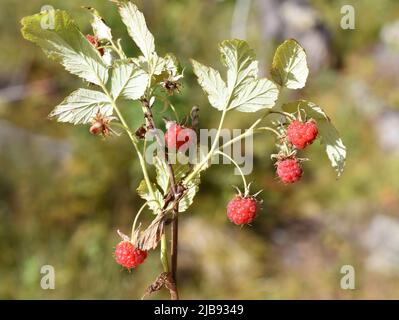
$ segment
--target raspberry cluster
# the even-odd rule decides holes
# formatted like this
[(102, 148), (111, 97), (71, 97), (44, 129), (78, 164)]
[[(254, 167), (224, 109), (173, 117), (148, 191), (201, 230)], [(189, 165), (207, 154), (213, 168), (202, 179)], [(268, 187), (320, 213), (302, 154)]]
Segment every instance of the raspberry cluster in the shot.
[(276, 167), (276, 173), (280, 180), (285, 184), (295, 183), (301, 179), (303, 172), (301, 165), (301, 160), (296, 158), (297, 150), (302, 150), (314, 142), (318, 135), (318, 128), (316, 122), (312, 119), (304, 122), (297, 119), (290, 123), (286, 129), (284, 129), (286, 139), (280, 152), (276, 157), (277, 158)]

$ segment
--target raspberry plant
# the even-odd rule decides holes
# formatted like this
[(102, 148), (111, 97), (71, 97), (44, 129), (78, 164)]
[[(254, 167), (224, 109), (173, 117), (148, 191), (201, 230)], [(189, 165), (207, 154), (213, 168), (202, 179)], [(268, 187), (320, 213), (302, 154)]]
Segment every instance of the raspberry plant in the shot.
[[(258, 62), (253, 51), (245, 40), (224, 40), (219, 47), (222, 62), (227, 71), (226, 80), (213, 68), (191, 59), (193, 70), (212, 107), (221, 113), (220, 120), (214, 141), (206, 153), (201, 153), (198, 161), (193, 164), (173, 163), (169, 160), (172, 152), (185, 155), (181, 148), (196, 141), (190, 133), (183, 133), (188, 127), (179, 123), (176, 119), (168, 121), (166, 135), (162, 136), (157, 129), (155, 120), (160, 114), (153, 114), (153, 106), (156, 100), (167, 101), (170, 95), (179, 94), (183, 77), (182, 67), (173, 54), (159, 55), (156, 51), (154, 38), (148, 29), (143, 15), (132, 2), (124, 0), (113, 0), (117, 7), (130, 36), (141, 52), (140, 57), (128, 57), (123, 50), (120, 39), (115, 40), (110, 28), (95, 9), (87, 8), (91, 16), (92, 35), (83, 35), (68, 13), (60, 10), (42, 12), (22, 19), (22, 33), (24, 37), (40, 46), (48, 57), (62, 64), (66, 70), (82, 79), (85, 86), (73, 92), (50, 113), (48, 117), (76, 125), (87, 125), (89, 133), (105, 137), (117, 133), (114, 127), (121, 127), (131, 142), (141, 167), (144, 178), (136, 190), (144, 202), (135, 217), (130, 237), (118, 231), (122, 241), (116, 246), (115, 261), (129, 270), (143, 263), (148, 254), (160, 246), (160, 258), (163, 271), (147, 289), (145, 295), (164, 288), (168, 289), (172, 299), (178, 299), (176, 276), (179, 215), (189, 209), (199, 188), (201, 176), (210, 166), (210, 159), (217, 154), (230, 158), (241, 173), (244, 191), (233, 197), (227, 208), (227, 218), (237, 225), (252, 223), (259, 211), (256, 195), (250, 195), (249, 186), (239, 167), (230, 156), (223, 152), (224, 148), (256, 133), (267, 132), (275, 134), (277, 152), (270, 157), (276, 160), (276, 171), (283, 183), (294, 183), (302, 177), (301, 159), (297, 157), (298, 150), (309, 146), (318, 135), (321, 139), (333, 168), (341, 175), (345, 163), (346, 149), (336, 130), (323, 110), (314, 103), (303, 100), (284, 103), (280, 100), (282, 90), (304, 88), (309, 72), (304, 49), (294, 40), (287, 40), (276, 49), (271, 68), (271, 79), (258, 78)], [(243, 133), (219, 147), (219, 138), (229, 112), (239, 112), (254, 113), (256, 121)], [(125, 118), (119, 103), (121, 99), (139, 102), (143, 117), (143, 126), (133, 129)], [(159, 147), (153, 154), (153, 167), (145, 161), (146, 144), (145, 137), (151, 133)], [(144, 229), (139, 222), (140, 216), (146, 210), (154, 215), (153, 221)], [(194, 107), (190, 112), (192, 129), (198, 130), (199, 109)], [(170, 257), (166, 229), (171, 225), (171, 241)], [(53, 27), (44, 28), (41, 23), (45, 19), (53, 21)], [(265, 119), (273, 116), (272, 126), (261, 125)], [(151, 181), (151, 169), (155, 171), (156, 181)], [(132, 103), (131, 108), (137, 108), (137, 104)]]

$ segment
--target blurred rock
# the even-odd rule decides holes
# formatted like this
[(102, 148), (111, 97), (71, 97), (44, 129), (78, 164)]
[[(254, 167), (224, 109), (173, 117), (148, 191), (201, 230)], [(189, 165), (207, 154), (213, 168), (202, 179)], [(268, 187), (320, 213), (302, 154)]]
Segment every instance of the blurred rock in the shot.
[(398, 53), (399, 53), (399, 20), (390, 23), (387, 23), (382, 29), (380, 35), (380, 37), (383, 43)]
[(360, 80), (355, 80), (348, 83), (347, 87), (349, 91), (349, 95), (352, 97), (355, 106), (360, 113), (368, 118), (373, 118), (377, 116), (380, 112), (384, 110), (386, 106), (384, 102), (373, 94), (368, 84)]
[(303, 46), (307, 53), (309, 66), (312, 71), (316, 71), (323, 67), (327, 67), (331, 65), (331, 35), (321, 22), (317, 11), (311, 6), (307, 0), (257, 0), (257, 4), (261, 19), (261, 30), (263, 38), (265, 42), (278, 41), (280, 42), (289, 38), (294, 38)]
[(390, 110), (384, 112), (376, 118), (375, 127), (379, 143), (384, 152), (399, 154), (399, 112), (394, 110)]
[[(51, 138), (46, 136), (33, 133), (18, 127), (5, 120), (0, 120), (0, 153), (3, 154), (25, 156), (29, 151), (30, 161), (38, 161), (46, 163), (51, 162), (63, 163), (69, 160), (72, 155), (72, 147), (68, 142), (58, 139)], [(16, 151), (24, 149), (22, 153)]]
[(366, 228), (361, 237), (361, 244), (367, 249), (368, 253), (365, 264), (368, 269), (381, 273), (399, 274), (399, 220), (385, 215), (379, 214), (373, 218), (369, 225)]
[[(237, 235), (234, 231), (241, 232), (238, 228), (233, 227), (229, 229), (214, 225), (200, 218), (195, 217), (185, 217), (181, 226), (179, 237), (179, 271), (180, 277), (193, 280), (191, 275), (200, 275), (201, 282), (207, 287), (201, 289), (211, 290), (216, 287), (226, 287), (237, 290), (243, 287), (243, 285), (250, 285), (251, 281), (255, 281), (261, 267), (254, 253), (257, 247), (257, 243), (246, 238), (245, 233), (240, 233), (239, 238), (243, 237), (242, 241), (238, 241)], [(248, 243), (253, 243), (249, 248)], [(263, 246), (263, 252), (266, 250)]]

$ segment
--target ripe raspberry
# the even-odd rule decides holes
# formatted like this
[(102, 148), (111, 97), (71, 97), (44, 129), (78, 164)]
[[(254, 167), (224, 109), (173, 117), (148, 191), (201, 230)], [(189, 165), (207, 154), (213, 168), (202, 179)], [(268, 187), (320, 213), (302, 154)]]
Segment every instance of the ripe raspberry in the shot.
[(301, 167), (300, 164), (297, 159), (286, 159), (277, 162), (277, 174), (281, 180), (284, 184), (294, 183), (300, 180), (301, 177), (303, 172)]
[(238, 225), (249, 224), (256, 218), (257, 204), (255, 197), (243, 197), (238, 195), (229, 202), (227, 206), (227, 215), (230, 221)]
[(300, 149), (304, 149), (308, 145), (312, 143), (316, 138), (318, 134), (318, 129), (316, 123), (313, 121), (302, 122), (297, 120), (295, 120), (288, 126), (287, 131), (287, 138), (296, 148)]
[(180, 148), (181, 147), (187, 143), (192, 143), (195, 139), (195, 132), (191, 129), (173, 122), (169, 122), (167, 125), (167, 130), (164, 136), (166, 145), (168, 149), (179, 150)]
[(129, 241), (123, 240), (116, 246), (115, 253), (115, 258), (116, 262), (124, 267), (129, 269), (134, 268), (139, 265), (143, 263), (147, 256), (147, 252), (135, 248), (133, 244)]

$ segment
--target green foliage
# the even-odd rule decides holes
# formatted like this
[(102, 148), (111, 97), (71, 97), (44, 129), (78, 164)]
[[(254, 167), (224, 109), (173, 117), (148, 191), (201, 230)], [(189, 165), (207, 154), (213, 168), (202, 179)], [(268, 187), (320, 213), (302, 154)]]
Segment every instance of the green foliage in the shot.
[(291, 89), (299, 89), (305, 86), (309, 71), (307, 64), (305, 51), (295, 40), (291, 39), (292, 40), (287, 40), (280, 45), (277, 49), (274, 56), (271, 70), (271, 74), (275, 82), (284, 87)]
[(193, 68), (199, 83), (203, 89), (208, 95), (209, 103), (215, 108), (219, 110), (223, 110), (227, 107), (226, 105), (228, 97), (227, 87), (225, 83), (222, 79), (220, 73), (214, 69), (206, 66), (192, 59)]
[(144, 180), (143, 179), (136, 190), (140, 197), (147, 202), (148, 206), (153, 212), (154, 214), (158, 214), (163, 205), (163, 196), (162, 194), (158, 189), (155, 183), (152, 184), (152, 186), (153, 194), (149, 189), (147, 184), (148, 183)]
[(268, 79), (257, 79), (258, 71), (258, 61), (255, 60), (255, 53), (244, 40), (225, 40), (220, 45), (221, 59), (227, 70), (227, 86), (221, 77), (219, 72), (209, 67), (203, 65), (192, 59), (193, 68), (199, 83), (208, 95), (209, 103), (219, 110), (231, 110), (235, 109), (242, 112), (255, 112), (267, 108), (271, 108), (274, 106), (279, 94), (279, 91), (276, 85)]
[[(324, 66), (322, 70), (311, 73), (305, 92), (326, 111), (340, 132), (350, 152), (350, 158), (339, 183), (333, 181), (320, 146), (316, 143), (309, 149), (312, 161), (304, 163), (307, 172), (298, 188), (283, 187), (275, 179), (272, 165), (265, 157), (273, 146), (271, 138), (255, 137), (254, 146), (256, 188), (266, 187), (263, 208), (255, 227), (232, 230), (222, 213), (232, 191), (224, 186), (239, 183), (239, 177), (229, 174), (230, 166), (217, 166), (203, 178), (201, 192), (181, 225), (179, 286), (184, 297), (190, 299), (218, 298), (247, 299), (391, 299), (399, 296), (398, 275), (392, 271), (377, 272), (367, 269), (369, 254), (359, 249), (358, 236), (362, 236), (369, 220), (381, 213), (390, 214), (393, 218), (398, 210), (399, 178), (396, 172), (399, 164), (397, 155), (380, 149), (375, 131), (370, 128), (373, 123), (361, 111), (375, 104), (364, 95), (365, 103), (361, 103), (351, 95), (352, 87), (362, 85), (380, 102), (398, 109), (397, 91), (392, 85), (395, 79), (379, 65), (371, 48), (381, 48), (378, 36), (383, 24), (396, 20), (399, 4), (396, 0), (335, 1), (311, 0), (312, 8), (319, 12), (321, 21), (329, 32), (332, 49), (328, 50), (332, 60), (339, 59), (340, 68)], [(0, 72), (4, 91), (8, 79), (25, 86), (29, 93), (16, 101), (8, 101), (3, 90), (0, 102), (1, 128), (6, 130), (3, 121), (13, 123), (18, 130), (18, 134), (1, 136), (0, 213), (1, 286), (0, 298), (7, 299), (122, 299), (138, 297), (157, 273), (157, 254), (149, 255), (152, 268), (139, 268), (129, 274), (122, 272), (112, 259), (112, 249), (118, 239), (111, 231), (131, 223), (132, 213), (140, 208), (141, 199), (134, 196), (134, 190), (140, 181), (139, 163), (133, 157), (126, 139), (99, 140), (87, 135), (85, 128), (70, 128), (45, 120), (49, 110), (77, 87), (72, 77), (61, 68), (48, 60), (21, 37), (15, 21), (41, 7), (44, 1), (27, 1), (3, 0), (0, 15), (0, 36), (2, 44)], [(178, 57), (194, 56), (200, 61), (214, 61), (214, 48), (221, 39), (230, 33), (231, 14), (235, 1), (195, 1), (144, 0), (136, 2), (144, 11), (156, 39), (159, 52), (174, 51)], [(196, 80), (186, 65), (185, 82), (182, 93), (172, 101), (181, 119), (193, 104), (200, 107), (200, 123), (202, 127), (215, 125), (215, 114), (206, 105), (200, 90), (190, 90)], [(31, 140), (30, 135), (72, 144), (74, 150), (66, 164), (42, 165), (52, 159)], [(268, 51), (274, 45), (263, 39), (261, 15), (253, 9), (248, 26), (248, 39), (257, 52), (261, 66), (269, 66)], [(89, 4), (87, 0), (66, 1), (51, 0), (53, 7), (70, 10), (84, 34), (90, 31), (85, 11), (79, 11), (79, 6)], [(124, 27), (110, 1), (93, 0), (89, 2), (106, 15), (106, 21), (116, 37), (124, 34)], [(338, 290), (339, 267), (348, 263), (353, 264), (362, 280), (356, 290)], [(340, 8), (343, 4), (354, 4), (356, 11), (356, 28), (354, 32), (337, 28), (341, 17)], [(50, 263), (56, 267), (56, 290), (40, 290), (40, 266)], [(225, 126), (240, 128), (248, 124), (252, 115), (236, 112), (229, 116)], [(140, 126), (140, 109), (120, 100), (129, 121)], [(122, 42), (127, 53), (134, 53), (133, 44), (127, 36)], [(20, 132), (26, 133), (29, 144), (18, 140)], [(299, 99), (297, 91), (287, 91), (293, 99)], [(164, 105), (157, 103), (154, 109), (162, 113)], [(152, 298), (168, 298), (166, 293), (161, 292)], [(52, 89), (50, 93), (44, 90), (49, 82)], [(301, 252), (292, 259), (292, 251)], [(161, 115), (171, 117), (169, 110)], [(68, 147), (64, 145), (62, 152), (67, 153)], [(278, 242), (270, 240), (279, 235)], [(376, 171), (383, 164), (384, 170)]]
[(74, 124), (85, 124), (90, 122), (98, 112), (105, 116), (111, 116), (113, 112), (113, 108), (109, 99), (104, 93), (98, 91), (86, 89), (78, 89), (69, 96), (49, 114), (49, 117), (53, 117), (57, 118), (59, 122), (68, 122)]
[(111, 93), (115, 101), (118, 97), (122, 96), (127, 99), (136, 100), (143, 96), (148, 84), (148, 74), (142, 69), (133, 63), (126, 61), (115, 61), (113, 68), (111, 80)]
[[(186, 185), (187, 190), (181, 200), (179, 201), (178, 210), (179, 213), (184, 212), (192, 205), (194, 198), (197, 193), (199, 189), (200, 181), (200, 174), (198, 173), (194, 178), (189, 181)], [(169, 191), (171, 186), (166, 162), (157, 157), (154, 157), (154, 163), (156, 170), (156, 180), (158, 185), (162, 190), (165, 197)], [(184, 179), (190, 173), (191, 169), (190, 165), (187, 162), (188, 159), (184, 157), (184, 161), (180, 161), (172, 166), (175, 178), (177, 183), (181, 183)], [(167, 209), (171, 209), (170, 207)]]
[(92, 18), (91, 23), (94, 35), (98, 37), (99, 40), (106, 40), (111, 41), (113, 37), (112, 36), (111, 27), (107, 26), (105, 22), (96, 9), (90, 7), (86, 7), (90, 12), (92, 16)]
[(40, 46), (49, 57), (61, 63), (65, 69), (91, 83), (99, 85), (104, 85), (108, 79), (108, 70), (98, 51), (89, 43), (70, 17), (66, 11), (54, 10), (54, 29), (48, 28), (49, 29), (42, 28), (41, 23), (44, 19), (48, 18), (49, 12), (46, 12), (23, 18), (21, 22), (23, 26), (22, 33), (24, 37)]
[[(113, 64), (108, 67), (96, 49), (87, 41), (66, 13), (56, 11), (56, 30), (38, 30), (41, 14), (23, 19), (23, 33), (26, 38), (42, 46), (46, 53), (62, 63), (67, 70), (89, 82), (105, 88), (107, 92), (84, 89), (79, 89), (66, 98), (51, 114), (63, 122), (86, 123), (99, 111), (107, 115), (113, 114), (112, 105), (119, 98), (136, 100), (143, 96), (147, 88), (153, 88), (169, 75), (180, 80), (184, 71), (174, 55), (169, 54), (162, 58), (155, 51), (154, 38), (148, 29), (142, 13), (130, 2), (119, 0), (118, 4), (121, 16), (128, 29), (130, 35), (143, 55), (136, 58), (127, 58), (113, 50)], [(278, 48), (272, 66), (272, 81), (258, 78), (258, 62), (253, 51), (244, 40), (228, 40), (221, 43), (222, 64), (227, 68), (226, 83), (219, 72), (196, 61), (192, 63), (198, 81), (208, 96), (210, 104), (218, 110), (235, 110), (245, 112), (253, 112), (263, 109), (273, 109), (279, 96), (279, 86), (295, 89), (304, 87), (308, 72), (304, 50), (293, 40), (289, 40)], [(103, 143), (99, 147), (95, 170), (89, 171), (88, 159), (94, 139), (80, 148), (82, 153), (81, 162), (74, 164), (85, 176), (76, 175), (73, 182), (66, 180), (65, 184), (74, 190), (80, 186), (76, 195), (65, 194), (60, 202), (72, 202), (76, 209), (76, 229), (81, 223), (80, 213), (92, 210), (90, 203), (97, 202), (102, 211), (93, 209), (93, 215), (104, 217), (100, 214), (115, 209), (114, 220), (107, 220), (113, 227), (131, 220), (131, 208), (137, 209), (134, 203), (124, 203), (122, 199), (131, 198), (130, 189), (117, 186), (124, 183), (136, 185), (140, 170), (133, 164), (131, 177), (121, 170), (131, 158), (130, 152), (126, 156), (126, 163), (115, 164), (114, 158), (121, 158), (128, 146), (114, 140), (118, 147), (103, 151)], [(260, 180), (274, 185), (267, 194), (265, 208), (267, 216), (259, 226), (259, 231), (253, 230), (254, 238), (245, 239), (243, 248), (255, 243), (262, 243), (260, 253), (256, 253), (258, 260), (252, 257), (246, 257), (246, 261), (257, 262), (257, 269), (263, 268), (265, 242), (262, 233), (264, 229), (269, 230), (277, 220), (286, 218), (270, 216), (269, 212), (298, 212), (299, 206), (280, 199), (292, 199), (273, 179), (265, 168), (266, 164), (254, 173)], [(327, 153), (338, 173), (342, 172), (346, 154), (346, 148), (325, 113), (315, 105), (307, 102), (295, 102), (284, 105), (282, 109), (296, 114), (298, 106), (317, 121)], [(203, 177), (204, 192), (198, 200), (199, 209), (190, 210), (206, 215), (210, 212), (223, 210), (226, 199), (226, 184), (235, 183), (234, 179), (228, 179), (220, 174), (221, 170), (216, 170), (210, 178)], [(158, 213), (171, 186), (165, 163), (155, 163), (157, 173), (156, 184), (143, 180), (137, 190), (140, 197), (146, 201), (153, 212)], [(189, 36), (185, 46), (175, 48), (180, 55), (194, 50), (203, 60), (216, 34), (209, 31), (210, 25), (208, 31), (197, 35), (204, 38), (201, 44)], [(178, 212), (187, 211), (199, 189), (200, 178), (198, 173), (185, 185), (187, 191), (179, 204)], [(111, 30), (96, 11), (92, 10), (92, 26), (94, 33), (108, 45), (112, 38)], [(182, 96), (177, 98), (178, 111), (186, 115), (188, 106), (198, 102), (195, 91), (186, 89)], [(163, 35), (166, 28), (158, 28), (156, 34), (160, 42), (160, 50), (172, 47), (175, 40)], [(101, 251), (116, 239), (107, 239), (108, 244), (98, 245), (97, 237), (89, 244), (98, 246), (102, 256), (96, 254), (97, 265), (106, 260), (109, 254)], [(185, 179), (190, 171), (189, 165), (173, 165), (178, 183)], [(264, 153), (269, 153), (268, 144), (263, 140), (256, 144), (255, 156), (264, 160)], [(236, 127), (244, 125), (246, 115), (239, 114), (231, 116), (229, 126)], [(136, 124), (143, 120), (137, 119), (140, 111), (133, 115), (131, 106), (118, 100), (126, 113), (131, 112)], [(213, 113), (201, 111), (201, 122), (207, 124), (213, 119)], [(176, 2), (165, 3), (165, 16), (180, 5)], [(87, 132), (77, 130), (76, 143), (86, 136)], [(190, 31), (183, 30), (175, 37), (182, 40)], [(123, 222), (119, 221), (120, 207), (126, 208)], [(97, 279), (103, 270), (99, 269), (90, 279)], [(106, 151), (111, 154), (109, 161), (103, 163)], [(105, 74), (96, 81), (96, 77), (103, 67)], [(71, 205), (64, 208), (54, 208), (54, 217), (58, 209), (68, 211)], [(107, 203), (109, 197), (115, 200), (105, 208), (103, 202)], [(226, 282), (225, 287), (234, 286), (235, 280)], [(78, 243), (84, 243), (93, 238), (89, 235)], [(93, 195), (80, 200), (81, 193)], [(237, 255), (235, 262), (243, 262), (242, 256)], [(57, 42), (46, 41), (50, 34)], [(104, 236), (110, 230), (108, 224), (103, 231)], [(169, 23), (179, 25), (178, 21), (168, 19)], [(222, 223), (223, 219), (216, 216), (216, 223)], [(64, 178), (70, 173), (69, 169), (62, 173)], [(114, 274), (111, 266), (106, 274)], [(216, 228), (211, 231), (216, 235), (220, 232)], [(114, 296), (126, 297), (117, 291)], [(102, 294), (111, 295), (105, 288)], [(302, 184), (307, 191), (307, 181)], [(37, 212), (47, 212), (39, 207)], [(55, 223), (52, 228), (57, 229), (59, 224)], [(152, 19), (155, 27), (158, 19)], [(118, 23), (108, 20), (112, 26)], [(188, 289), (187, 294), (196, 295)], [(66, 219), (75, 219), (65, 214)], [(102, 175), (104, 171), (108, 172), (107, 176)], [(102, 190), (100, 196), (96, 190)], [(233, 239), (236, 235), (227, 235)], [(218, 11), (221, 16), (224, 11)], [(117, 49), (121, 49), (119, 42)], [(202, 3), (197, 7), (206, 5)]]
[(148, 30), (144, 16), (132, 2), (123, 0), (119, 0), (114, 2), (116, 2), (119, 8), (119, 12), (121, 16), (122, 20), (126, 26), (128, 30), (129, 34), (136, 44), (141, 51), (146, 61), (150, 61), (156, 56), (155, 47), (155, 43), (154, 38), (150, 31)]

